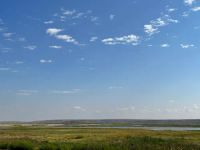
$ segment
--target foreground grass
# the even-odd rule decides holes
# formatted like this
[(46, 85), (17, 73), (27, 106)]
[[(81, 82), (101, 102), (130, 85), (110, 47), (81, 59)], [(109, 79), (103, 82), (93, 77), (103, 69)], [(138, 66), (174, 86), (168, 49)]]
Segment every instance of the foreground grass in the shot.
[(29, 127), (14, 127), (10, 128), (0, 128), (0, 149), (15, 150), (200, 150), (200, 131), (153, 131), (137, 129), (98, 129), (90, 128), (92, 129), (56, 128), (51, 128)]

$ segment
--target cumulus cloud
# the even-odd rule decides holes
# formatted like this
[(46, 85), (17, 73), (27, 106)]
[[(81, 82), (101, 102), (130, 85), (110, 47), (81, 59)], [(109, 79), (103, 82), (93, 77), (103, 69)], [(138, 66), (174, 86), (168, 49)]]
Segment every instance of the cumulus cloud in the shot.
[(165, 44), (161, 44), (161, 47), (164, 48), (170, 47), (170, 45), (166, 43)]
[(57, 34), (59, 33), (64, 30), (62, 29), (54, 28), (50, 28), (46, 30), (47, 31), (45, 32), (51, 36), (55, 37), (57, 39), (62, 40), (66, 42), (75, 44), (79, 44), (78, 41), (71, 36), (66, 34)]
[(65, 34), (63, 35), (55, 35), (55, 39), (56, 38), (60, 40), (62, 40), (69, 43), (78, 44), (78, 43), (72, 36)]
[(103, 39), (102, 42), (107, 45), (112, 45), (121, 44), (125, 44), (138, 45), (139, 43), (139, 41), (140, 37), (136, 35), (132, 34), (130, 34), (130, 35), (118, 37), (110, 38)]
[(180, 44), (180, 46), (184, 49), (191, 48), (189, 47), (194, 47), (194, 45), (192, 44)]
[(200, 6), (198, 7), (191, 8), (193, 9), (191, 10), (195, 12), (200, 11)]
[(185, 4), (190, 6), (191, 5), (195, 2), (197, 1), (195, 0), (184, 0), (184, 2)]
[(146, 33), (150, 36), (154, 34), (159, 32), (157, 27), (156, 29), (153, 25), (149, 24), (145, 24), (147, 25), (144, 25), (144, 29), (145, 33)]
[(55, 35), (56, 35), (60, 32), (64, 30), (62, 29), (54, 28), (50, 28), (46, 30), (46, 33), (52, 36)]

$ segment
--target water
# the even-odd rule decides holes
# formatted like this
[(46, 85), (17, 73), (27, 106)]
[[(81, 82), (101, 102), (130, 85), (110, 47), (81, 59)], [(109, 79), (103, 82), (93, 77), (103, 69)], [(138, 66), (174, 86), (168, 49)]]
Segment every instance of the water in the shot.
[(144, 127), (144, 129), (147, 129), (157, 131), (163, 131), (167, 130), (172, 131), (200, 131), (200, 128), (198, 127)]
[(141, 127), (69, 127), (72, 128), (98, 128), (105, 129), (103, 128), (108, 129), (110, 128), (111, 129), (143, 129), (157, 131), (200, 131), (200, 127), (143, 127), (139, 126)]

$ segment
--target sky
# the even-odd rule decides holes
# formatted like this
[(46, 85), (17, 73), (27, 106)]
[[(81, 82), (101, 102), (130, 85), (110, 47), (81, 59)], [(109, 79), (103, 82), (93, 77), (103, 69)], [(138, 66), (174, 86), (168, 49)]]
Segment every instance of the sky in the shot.
[(200, 119), (200, 14), (200, 0), (104, 0), (50, 0), (35, 1), (31, 0), (0, 0), (0, 121), (24, 121), (58, 119)]

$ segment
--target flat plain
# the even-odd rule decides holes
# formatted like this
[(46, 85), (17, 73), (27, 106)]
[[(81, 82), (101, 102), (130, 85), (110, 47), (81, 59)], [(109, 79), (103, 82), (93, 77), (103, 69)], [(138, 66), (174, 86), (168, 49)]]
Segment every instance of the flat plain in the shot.
[(86, 127), (68, 127), (60, 125), (56, 126), (40, 125), (21, 125), (4, 125), (0, 127), (0, 149), (19, 149), (28, 150), (37, 149), (60, 150), (64, 149), (69, 150), (125, 150), (158, 150), (156, 149), (163, 150), (161, 149), (168, 150), (196, 150), (200, 149), (200, 131), (156, 131), (144, 129), (124, 128), (110, 128)]

